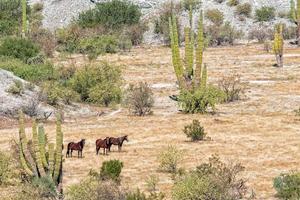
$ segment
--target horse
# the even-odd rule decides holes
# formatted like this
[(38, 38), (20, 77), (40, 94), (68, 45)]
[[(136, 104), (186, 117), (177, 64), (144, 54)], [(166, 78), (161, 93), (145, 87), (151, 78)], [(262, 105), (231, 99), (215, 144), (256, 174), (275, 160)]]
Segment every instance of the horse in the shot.
[(109, 149), (111, 145), (110, 142), (109, 137), (105, 138), (104, 140), (102, 139), (100, 139), (96, 140), (96, 155), (100, 154), (99, 153), (100, 148), (103, 148), (103, 152), (104, 156), (106, 154), (107, 156), (107, 149)]
[(127, 143), (129, 140), (128, 141), (128, 137), (126, 134), (125, 136), (117, 138), (111, 137), (109, 139), (110, 145), (108, 150), (110, 151), (111, 146), (114, 145), (118, 145), (118, 151), (120, 152), (122, 148), (123, 143), (126, 139)]
[(78, 159), (80, 155), (82, 159), (82, 153), (85, 143), (85, 139), (82, 139), (81, 141), (77, 143), (71, 142), (68, 144), (67, 149), (66, 157), (70, 157), (71, 156), (72, 158), (72, 154), (73, 150), (74, 150), (78, 151)]

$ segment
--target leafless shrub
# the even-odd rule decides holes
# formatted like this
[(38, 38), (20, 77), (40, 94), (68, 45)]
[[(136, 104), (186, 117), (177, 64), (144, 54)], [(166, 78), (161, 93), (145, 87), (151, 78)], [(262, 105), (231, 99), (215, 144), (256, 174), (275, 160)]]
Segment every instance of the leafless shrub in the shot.
[(266, 41), (267, 40), (271, 39), (273, 36), (272, 37), (273, 30), (271, 30), (271, 29), (264, 26), (258, 26), (260, 27), (256, 27), (251, 30), (250, 31), (248, 37), (251, 40), (258, 40), (259, 43), (262, 43)]
[(245, 90), (245, 83), (244, 85), (241, 81), (241, 76), (237, 74), (233, 74), (231, 75), (222, 77), (218, 84), (220, 89), (224, 92), (225, 96), (224, 101), (227, 102), (231, 102), (240, 99)]
[(30, 98), (27, 104), (28, 105), (23, 106), (23, 108), (22, 109), (25, 114), (31, 117), (36, 117), (38, 115), (38, 111), (40, 103), (40, 102), (37, 96), (34, 96)]

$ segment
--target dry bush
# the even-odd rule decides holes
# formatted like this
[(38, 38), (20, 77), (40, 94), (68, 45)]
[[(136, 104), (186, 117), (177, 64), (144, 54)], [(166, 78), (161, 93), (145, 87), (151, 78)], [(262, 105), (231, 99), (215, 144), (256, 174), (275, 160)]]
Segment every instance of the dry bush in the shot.
[(181, 177), (175, 182), (172, 193), (172, 199), (176, 200), (189, 199), (209, 199), (222, 200), (226, 199), (235, 200), (244, 199), (247, 192), (247, 188), (245, 184), (246, 180), (239, 175), (244, 171), (244, 167), (240, 163), (234, 164), (230, 163), (226, 164), (220, 161), (218, 157), (214, 156), (210, 158), (208, 163), (205, 163), (199, 166), (194, 170), (188, 173)]
[(5, 91), (14, 95), (22, 95), (22, 94), (24, 91), (24, 87), (22, 81), (18, 80), (14, 80), (13, 84)]
[(248, 39), (252, 40), (256, 40), (260, 43), (262, 43), (266, 41), (266, 40), (270, 40), (273, 36), (273, 30), (265, 26), (260, 26), (258, 27), (253, 28), (249, 31), (248, 35)]
[(233, 74), (231, 75), (222, 77), (218, 84), (220, 89), (223, 91), (225, 96), (224, 101), (226, 102), (230, 102), (234, 101), (239, 100), (241, 99), (241, 95), (243, 95), (245, 91), (245, 83), (244, 85), (241, 81), (241, 76), (237, 74)]
[(232, 7), (235, 6), (239, 5), (240, 1), (241, 0), (229, 0), (227, 3), (227, 5)]
[(192, 124), (190, 124), (186, 126), (185, 126), (183, 131), (186, 135), (189, 138), (193, 141), (197, 141), (202, 140), (204, 139), (207, 133), (206, 133), (204, 129), (201, 125), (199, 120), (193, 120)]
[(24, 114), (25, 114), (31, 117), (36, 117), (38, 115), (38, 111), (40, 103), (38, 96), (32, 96), (29, 100), (27, 104), (28, 105), (23, 106), (22, 111), (23, 109)]
[(140, 82), (137, 86), (131, 85), (129, 87), (126, 92), (125, 97), (124, 103), (129, 109), (129, 111), (135, 115), (140, 116), (144, 116), (152, 113), (151, 109), (152, 109), (154, 102), (153, 94), (151, 89), (147, 83), (144, 83)]
[(183, 155), (182, 152), (175, 147), (170, 145), (165, 150), (160, 153), (159, 158), (160, 165), (159, 169), (162, 171), (172, 173), (174, 174), (178, 172), (178, 164), (182, 159)]
[(236, 7), (235, 14), (246, 17), (250, 17), (252, 12), (252, 5), (249, 3), (242, 3), (244, 4), (240, 4)]
[(214, 24), (219, 26), (223, 24), (224, 19), (224, 15), (223, 12), (222, 12), (218, 9), (208, 9), (205, 14), (206, 18), (212, 22)]
[(54, 35), (49, 31), (45, 29), (39, 29), (38, 31), (31, 35), (32, 40), (36, 42), (40, 47), (45, 54), (46, 55), (49, 57), (52, 57), (54, 52), (57, 45), (57, 41)]

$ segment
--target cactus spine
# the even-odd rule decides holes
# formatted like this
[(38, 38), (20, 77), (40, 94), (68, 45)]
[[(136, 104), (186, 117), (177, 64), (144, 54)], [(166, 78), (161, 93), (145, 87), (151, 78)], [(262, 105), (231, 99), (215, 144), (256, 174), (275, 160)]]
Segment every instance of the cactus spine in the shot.
[(276, 58), (277, 66), (279, 67), (283, 67), (283, 48), (284, 44), (283, 35), (283, 25), (281, 24), (277, 25), (279, 26), (275, 26), (275, 32), (274, 37), (273, 50)]
[(53, 180), (57, 182), (58, 184), (60, 176), (60, 172), (62, 160), (62, 150), (63, 136), (61, 128), (61, 117), (58, 113), (57, 117), (56, 126), (56, 145), (55, 158), (55, 162)]
[[(57, 128), (56, 149), (55, 154), (57, 159), (54, 159), (54, 144), (50, 143), (48, 146), (48, 153), (49, 157), (47, 162), (46, 155), (46, 137), (43, 126), (40, 124), (37, 131), (37, 126), (35, 121), (33, 121), (32, 130), (32, 141), (34, 153), (34, 156), (31, 155), (28, 148), (24, 125), (24, 115), (20, 110), (19, 117), (19, 138), (20, 136), (19, 143), (20, 163), (24, 171), (27, 175), (36, 177), (40, 178), (41, 177), (50, 176), (57, 186), (61, 183), (62, 179), (61, 173), (62, 171), (62, 151), (63, 135), (61, 129), (61, 123), (60, 116), (57, 117)], [(36, 159), (34, 161), (33, 157)]]

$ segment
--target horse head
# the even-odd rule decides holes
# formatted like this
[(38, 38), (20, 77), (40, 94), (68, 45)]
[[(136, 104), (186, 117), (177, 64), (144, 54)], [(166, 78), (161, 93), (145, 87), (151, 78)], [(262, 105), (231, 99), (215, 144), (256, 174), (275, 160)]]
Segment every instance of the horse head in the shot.
[(125, 135), (123, 138), (123, 140), (127, 140), (125, 141), (129, 142), (128, 137), (128, 135)]
[(85, 144), (85, 139), (82, 139), (81, 142), (83, 148)]
[(110, 139), (111, 138), (107, 137), (105, 139), (105, 143), (107, 146), (111, 146), (110, 145), (111, 141), (110, 143)]

